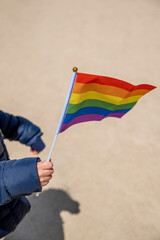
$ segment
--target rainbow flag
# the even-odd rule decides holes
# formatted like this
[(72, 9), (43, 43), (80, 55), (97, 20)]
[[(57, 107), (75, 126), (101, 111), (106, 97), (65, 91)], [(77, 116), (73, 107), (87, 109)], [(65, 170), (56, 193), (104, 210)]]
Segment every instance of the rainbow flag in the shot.
[(81, 73), (77, 73), (73, 89), (67, 109), (67, 110), (60, 128), (59, 133), (64, 131), (71, 126), (78, 123), (90, 121), (99, 121), (107, 117), (115, 117), (120, 118), (133, 108), (139, 99), (147, 93), (157, 87), (151, 85), (145, 84), (141, 84), (136, 86), (121, 80), (113, 78), (103, 76), (93, 75)]

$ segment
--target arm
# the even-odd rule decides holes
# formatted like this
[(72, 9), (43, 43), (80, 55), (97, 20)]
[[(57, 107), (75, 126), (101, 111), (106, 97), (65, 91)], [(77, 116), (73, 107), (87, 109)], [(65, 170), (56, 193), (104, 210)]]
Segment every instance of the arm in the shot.
[(28, 120), (22, 117), (16, 116), (10, 115), (12, 114), (5, 113), (2, 111), (0, 111), (0, 128), (5, 138), (7, 138), (10, 140), (15, 140), (20, 142), (21, 143), (31, 147), (33, 149), (39, 152), (44, 149), (45, 145), (41, 139), (42, 132), (41, 132), (40, 128)]
[(39, 178), (37, 170), (37, 165), (40, 160), (39, 158), (25, 158), (20, 160), (4, 161), (0, 162), (0, 179), (1, 177), (0, 186), (0, 205), (3, 205), (15, 198), (21, 196), (25, 195), (29, 195), (34, 192), (40, 192), (42, 189)]
[(54, 173), (53, 164), (52, 162), (44, 161), (40, 161), (40, 159), (38, 158), (24, 158), (20, 160), (4, 161), (0, 162), (0, 205), (3, 205), (18, 197), (31, 194), (34, 192), (40, 192), (42, 189), (42, 187), (46, 186), (52, 178), (52, 174)]

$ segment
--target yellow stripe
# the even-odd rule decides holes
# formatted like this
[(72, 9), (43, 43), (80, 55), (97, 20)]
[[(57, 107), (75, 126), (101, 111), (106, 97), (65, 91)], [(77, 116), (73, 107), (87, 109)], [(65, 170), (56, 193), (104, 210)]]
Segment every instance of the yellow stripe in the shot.
[(84, 100), (91, 99), (95, 99), (107, 102), (118, 105), (130, 103), (138, 101), (143, 95), (132, 96), (124, 99), (124, 98), (112, 96), (110, 95), (103, 94), (96, 92), (91, 91), (89, 92), (88, 92), (81, 94), (72, 93), (70, 101), (70, 104), (77, 104), (83, 102)]

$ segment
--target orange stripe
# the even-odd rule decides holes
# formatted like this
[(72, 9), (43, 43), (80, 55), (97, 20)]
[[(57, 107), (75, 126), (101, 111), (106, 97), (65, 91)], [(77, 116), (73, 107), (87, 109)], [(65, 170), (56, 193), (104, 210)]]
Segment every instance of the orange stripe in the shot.
[(73, 93), (81, 94), (90, 91), (95, 91), (100, 93), (118, 97), (125, 98), (130, 96), (143, 95), (150, 91), (146, 89), (140, 89), (131, 91), (131, 92), (118, 87), (103, 85), (95, 83), (85, 84), (76, 82), (73, 89)]
[(145, 89), (139, 89), (135, 90), (132, 90), (134, 91), (130, 92), (129, 96), (143, 95), (144, 95), (150, 91), (151, 90)]

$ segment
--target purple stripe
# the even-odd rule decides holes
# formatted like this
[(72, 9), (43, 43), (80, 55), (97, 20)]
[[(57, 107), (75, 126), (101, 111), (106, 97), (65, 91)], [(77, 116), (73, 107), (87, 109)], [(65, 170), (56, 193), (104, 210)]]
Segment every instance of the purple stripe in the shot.
[(73, 120), (66, 124), (63, 124), (61, 129), (60, 132), (63, 132), (64, 131), (71, 126), (75, 124), (82, 123), (80, 122), (95, 121), (100, 121), (105, 118), (108, 117), (115, 117), (120, 118), (126, 113), (112, 113), (107, 116), (102, 115), (94, 114), (83, 115), (75, 118)]
[(108, 117), (115, 117), (120, 118), (125, 114), (128, 112), (125, 113), (123, 112), (121, 113), (112, 113), (107, 116)]

